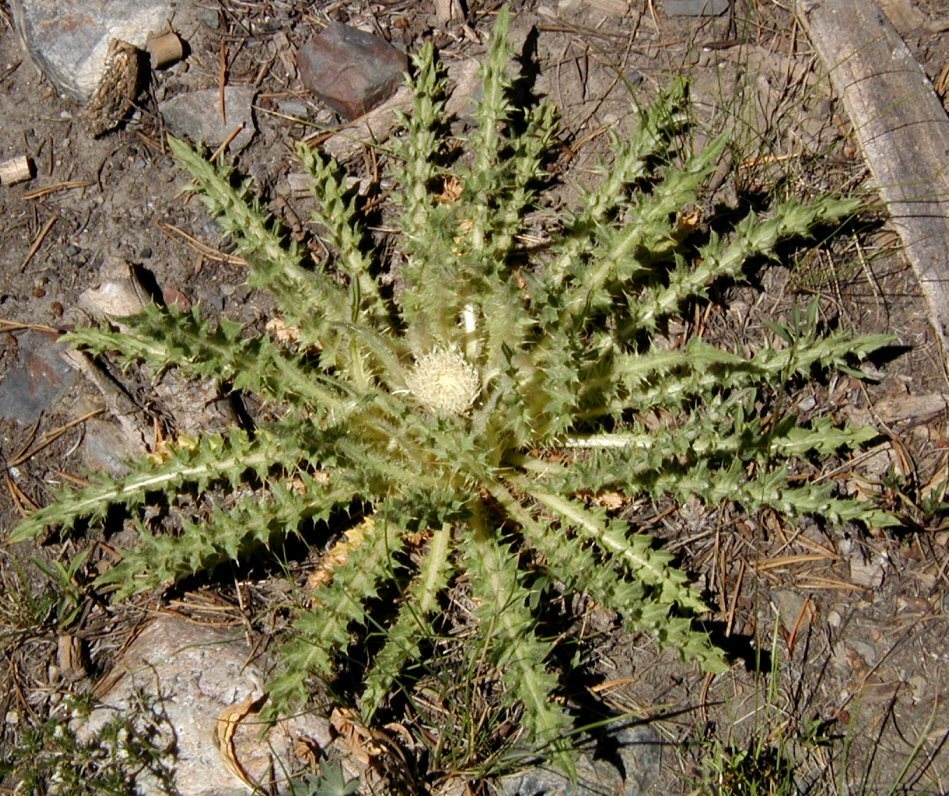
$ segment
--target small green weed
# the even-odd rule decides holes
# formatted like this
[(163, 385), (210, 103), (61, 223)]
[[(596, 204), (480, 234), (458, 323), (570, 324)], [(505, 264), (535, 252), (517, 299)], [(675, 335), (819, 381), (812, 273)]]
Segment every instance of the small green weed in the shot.
[(295, 796), (351, 796), (359, 793), (360, 784), (359, 780), (347, 778), (341, 763), (322, 763), (318, 775), (309, 775), (302, 780), (291, 783), (291, 793)]
[(167, 747), (168, 729), (161, 726), (161, 713), (151, 709), (146, 701), (134, 717), (119, 714), (103, 725), (93, 738), (81, 739), (68, 724), (71, 719), (87, 712), (91, 706), (87, 697), (67, 697), (57, 711), (43, 721), (18, 732), (17, 743), (4, 749), (0, 765), (0, 777), (17, 783), (17, 792), (40, 795), (49, 793), (104, 796), (126, 796), (137, 791), (136, 785), (144, 773), (148, 773), (159, 792), (175, 793), (172, 783), (174, 751)]
[[(307, 701), (315, 677), (330, 678), (371, 627), (385, 632), (360, 671), (362, 714), (367, 722), (388, 702), (403, 674), (433, 653), (449, 588), (465, 587), (483, 660), (501, 673), (505, 703), (519, 706), (523, 733), (569, 771), (571, 722), (550, 664), (554, 642), (538, 632), (538, 608), (563, 591), (585, 594), (710, 673), (728, 669), (723, 655), (691, 621), (708, 607), (673, 559), (599, 497), (737, 504), (751, 513), (767, 506), (783, 513), (887, 526), (893, 518), (863, 502), (841, 496), (831, 480), (811, 479), (808, 459), (859, 446), (876, 436), (872, 429), (839, 427), (829, 415), (804, 421), (773, 409), (788, 385), (831, 370), (858, 375), (857, 363), (888, 339), (819, 331), (815, 312), (800, 313), (757, 351), (725, 350), (695, 335), (679, 348), (662, 344), (661, 332), (721, 280), (740, 280), (749, 261), (775, 256), (779, 245), (850, 218), (861, 206), (854, 198), (778, 202), (766, 216), (750, 213), (726, 232), (699, 233), (677, 218), (714, 172), (727, 142), (720, 136), (698, 154), (678, 156), (674, 145), (685, 123), (686, 84), (677, 80), (640, 116), (638, 129), (615, 144), (611, 161), (574, 211), (564, 213), (544, 251), (528, 250), (520, 238), (549, 178), (544, 166), (555, 142), (555, 114), (550, 104), (513, 105), (507, 10), (500, 13), (481, 74), (483, 90), (461, 158), (446, 140), (443, 85), (430, 45), (416, 57), (415, 104), (387, 158), (401, 233), (375, 251), (340, 166), (305, 146), (298, 148), (319, 207), (312, 216), (336, 257), (317, 265), (265, 215), (251, 190), (177, 140), (170, 146), (250, 266), (249, 283), (274, 294), (282, 313), (280, 334), (254, 333), (231, 321), (154, 305), (124, 323), (128, 329), (78, 329), (68, 339), (95, 353), (221, 381), (256, 396), (267, 408), (256, 427), (184, 441), (137, 463), (121, 478), (97, 476), (87, 488), (64, 492), (23, 522), (12, 537), (20, 541), (85, 518), (101, 523), (112, 504), (125, 505), (142, 541), (97, 582), (123, 596), (162, 587), (267, 549), (279, 550), (283, 540), (350, 512), (362, 514), (325, 557), (309, 607), (302, 607), (284, 644), (269, 703), (273, 712), (298, 708)], [(139, 511), (157, 498), (175, 506), (181, 493), (229, 492), (231, 501), (174, 527), (145, 526)]]

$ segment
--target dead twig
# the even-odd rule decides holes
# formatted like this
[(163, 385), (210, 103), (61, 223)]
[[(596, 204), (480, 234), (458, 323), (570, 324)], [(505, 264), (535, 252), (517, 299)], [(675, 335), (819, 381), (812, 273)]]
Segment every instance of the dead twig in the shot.
[(7, 463), (8, 469), (24, 463), (39, 453), (57, 440), (68, 431), (90, 419), (103, 413), (106, 409), (98, 408), (87, 413), (45, 434), (39, 438), (35, 446), (30, 447), (34, 439), (37, 426), (35, 426), (28, 441)]
[(18, 331), (29, 330), (38, 331), (58, 335), (61, 331), (55, 328), (42, 324), (34, 324), (0, 319), (0, 333), (10, 333)]
[(20, 266), (19, 273), (24, 273), (29, 264), (39, 249), (55, 223), (59, 218), (59, 214), (54, 214), (45, 224), (36, 237), (29, 251)]
[(23, 198), (27, 200), (35, 200), (53, 193), (63, 191), (74, 189), (83, 189), (89, 186), (90, 182), (83, 180), (73, 180), (58, 183), (31, 191), (24, 194)]
[(156, 225), (163, 232), (170, 237), (175, 238), (185, 243), (195, 251), (210, 260), (236, 266), (248, 266), (248, 262), (240, 257), (226, 254), (201, 242), (177, 226), (164, 222), (159, 221)]

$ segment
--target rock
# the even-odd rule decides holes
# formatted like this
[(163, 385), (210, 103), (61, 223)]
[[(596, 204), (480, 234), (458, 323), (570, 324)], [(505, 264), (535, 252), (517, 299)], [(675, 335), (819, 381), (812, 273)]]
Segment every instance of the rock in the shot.
[(580, 755), (577, 764), (578, 780), (573, 784), (564, 774), (550, 768), (532, 768), (504, 778), (499, 783), (497, 792), (503, 796), (592, 796), (596, 794), (611, 793), (635, 796), (652, 791), (658, 776), (660, 765), (661, 740), (653, 727), (647, 723), (617, 729), (607, 740), (616, 746), (608, 760), (598, 755), (596, 760), (585, 754)]
[(30, 330), (18, 336), (18, 362), (0, 381), (0, 417), (24, 424), (34, 423), (41, 413), (49, 411), (57, 400), (71, 387), (75, 378), (75, 371), (61, 355), (66, 349), (53, 334)]
[(309, 109), (306, 103), (298, 100), (282, 100), (277, 102), (277, 108), (280, 113), (296, 118), (305, 119), (309, 116)]
[(90, 743), (112, 719), (127, 713), (135, 715), (136, 737), (147, 737), (150, 746), (160, 752), (148, 769), (137, 774), (135, 793), (150, 796), (172, 792), (185, 796), (245, 796), (250, 790), (234, 770), (242, 770), (249, 781), (267, 784), (270, 776), (276, 789), (286, 784), (288, 775), (300, 766), (294, 762), (295, 749), (329, 749), (333, 741), (328, 721), (311, 716), (283, 720), (261, 736), (263, 727), (254, 717), (261, 698), (262, 672), (251, 661), (253, 654), (240, 629), (224, 630), (172, 616), (161, 616), (150, 622), (126, 648), (108, 680), (113, 684), (100, 696), (102, 704), (73, 729), (81, 742)]
[(816, 610), (811, 603), (810, 611), (805, 610), (808, 605), (807, 598), (802, 594), (796, 591), (784, 589), (777, 589), (770, 592), (771, 600), (780, 618), (783, 628), (789, 636), (808, 626)]
[(629, 4), (628, 0), (561, 0), (559, 7), (561, 11), (577, 11), (586, 10), (590, 12), (605, 14), (611, 16), (623, 16), (629, 13)]
[(83, 102), (88, 101), (97, 90), (105, 72), (107, 58), (113, 41), (118, 40), (143, 50), (150, 35), (163, 32), (169, 27), (173, 12), (171, 0), (100, 0), (96, 3), (85, 0), (13, 0), (12, 6), (16, 26), (31, 58), (59, 92)]
[(662, 4), (662, 11), (668, 16), (718, 16), (729, 10), (729, 0), (664, 0)]
[(885, 567), (887, 560), (884, 555), (878, 555), (869, 561), (864, 561), (855, 556), (850, 562), (850, 572), (851, 582), (868, 589), (878, 589), (882, 584), (885, 577)]
[(435, 12), (433, 16), (433, 27), (440, 29), (452, 24), (460, 24), (466, 22), (466, 10), (461, 0), (434, 0)]
[(78, 298), (79, 307), (96, 318), (119, 318), (132, 315), (141, 312), (144, 308), (143, 302), (130, 277), (106, 280), (96, 288), (87, 288)]
[(243, 150), (251, 141), (256, 131), (253, 115), (253, 103), (256, 92), (252, 87), (226, 86), (224, 93), (225, 117), (221, 114), (220, 93), (218, 89), (208, 89), (180, 94), (160, 104), (159, 108), (166, 124), (175, 135), (213, 147), (223, 143), (239, 127), (240, 131), (229, 144), (229, 153), (235, 154)]
[[(322, 146), (326, 152), (339, 161), (349, 160), (361, 152), (364, 145), (385, 141), (398, 123), (399, 114), (411, 112), (413, 97), (412, 90), (406, 86), (400, 86), (392, 97), (351, 124), (341, 129), (325, 141)], [(481, 86), (478, 76), (479, 62), (473, 58), (468, 60), (448, 63), (446, 71), (449, 84), (453, 86), (445, 107), (448, 116), (463, 116), (472, 112)]]
[(615, 732), (615, 738), (618, 745), (617, 753), (623, 769), (623, 793), (627, 796), (638, 796), (645, 793), (652, 793), (659, 778), (662, 756), (662, 739), (653, 725), (645, 723), (621, 728)]
[(949, 394), (942, 392), (917, 395), (903, 394), (882, 399), (874, 405), (874, 410), (883, 422), (890, 424), (902, 421), (921, 419), (926, 419), (945, 412), (949, 406)]
[(301, 47), (297, 55), (297, 63), (303, 83), (311, 92), (346, 118), (351, 120), (362, 115), (391, 96), (403, 81), (403, 74), (408, 69), (408, 60), (406, 55), (379, 37), (340, 23), (332, 23), (324, 31)]
[(126, 462), (139, 457), (145, 452), (142, 446), (137, 446), (125, 431), (116, 423), (98, 418), (86, 420), (82, 443), (79, 451), (82, 462), (88, 469), (99, 472), (106, 472), (118, 477), (128, 473)]

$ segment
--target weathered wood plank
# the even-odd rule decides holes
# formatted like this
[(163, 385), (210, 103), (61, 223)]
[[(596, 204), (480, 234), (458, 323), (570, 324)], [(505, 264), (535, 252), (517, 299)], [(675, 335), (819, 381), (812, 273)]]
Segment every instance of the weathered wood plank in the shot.
[(813, 45), (826, 66), (833, 85), (853, 123), (855, 134), (875, 181), (929, 305), (931, 320), (942, 343), (944, 357), (949, 351), (949, 120), (927, 77), (874, 0), (797, 0), (796, 9)]

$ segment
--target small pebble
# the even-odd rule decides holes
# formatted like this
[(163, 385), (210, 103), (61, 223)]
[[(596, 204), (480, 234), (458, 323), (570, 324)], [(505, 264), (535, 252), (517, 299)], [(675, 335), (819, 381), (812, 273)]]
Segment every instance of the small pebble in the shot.
[(307, 105), (303, 102), (295, 100), (284, 100), (277, 103), (277, 107), (280, 112), (286, 115), (301, 118), (307, 118), (309, 114)]

